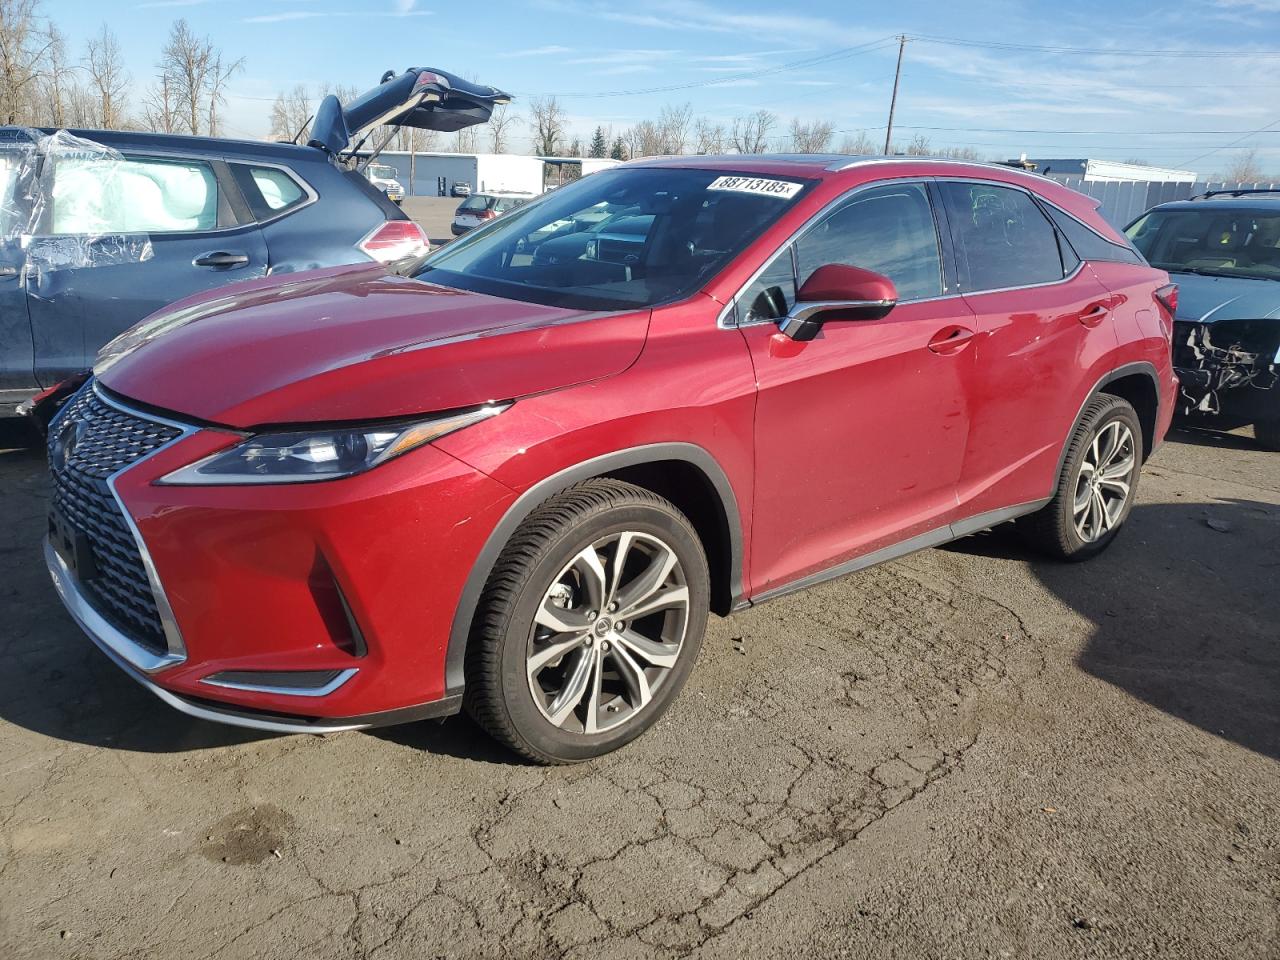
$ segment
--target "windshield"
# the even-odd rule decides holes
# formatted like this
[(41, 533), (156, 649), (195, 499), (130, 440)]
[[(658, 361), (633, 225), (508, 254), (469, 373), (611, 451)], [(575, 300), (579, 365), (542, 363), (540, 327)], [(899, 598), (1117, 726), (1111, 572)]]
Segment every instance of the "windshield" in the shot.
[(1206, 200), (1202, 208), (1153, 210), (1130, 225), (1125, 232), (1152, 266), (1169, 271), (1274, 280), (1280, 279), (1280, 208), (1258, 210), (1218, 207)]
[(442, 285), (547, 305), (592, 309), (620, 309), (651, 306), (685, 297), (700, 288), (799, 199), (807, 184), (803, 180), (775, 177), (762, 178), (704, 170), (640, 168), (619, 168), (585, 178), (516, 209), (427, 258), (414, 276)]
[(367, 168), (370, 178), (374, 179), (393, 180), (397, 178), (397, 170), (393, 167), (386, 165), (371, 165)]

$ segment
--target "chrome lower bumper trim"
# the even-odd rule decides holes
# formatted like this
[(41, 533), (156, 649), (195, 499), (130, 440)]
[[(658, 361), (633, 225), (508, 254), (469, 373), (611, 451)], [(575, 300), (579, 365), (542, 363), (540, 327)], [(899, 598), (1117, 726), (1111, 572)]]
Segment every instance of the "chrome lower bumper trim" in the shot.
[(44, 552), (47, 565), (57, 591), (68, 611), (82, 628), (98, 645), (112, 654), (114, 658), (145, 674), (151, 674), (183, 662), (186, 658), (184, 654), (171, 651), (163, 654), (158, 654), (137, 643), (110, 624), (88, 601), (72, 573), (46, 537), (44, 541)]
[(222, 680), (205, 677), (200, 682), (210, 686), (249, 692), (302, 697), (321, 697), (333, 693), (358, 673), (358, 667), (341, 670), (334, 679), (318, 687), (301, 687), (277, 686), (266, 684), (257, 684), (241, 681)]
[(172, 708), (193, 717), (235, 726), (281, 733), (325, 734), (366, 728), (372, 723), (279, 718), (238, 712), (230, 704), (225, 708), (194, 703), (155, 684), (147, 675), (182, 662), (186, 657), (173, 654), (156, 655), (121, 633), (92, 608), (64, 562), (46, 539), (44, 546), (46, 562), (58, 593), (67, 609), (79, 626), (102, 651), (131, 677)]

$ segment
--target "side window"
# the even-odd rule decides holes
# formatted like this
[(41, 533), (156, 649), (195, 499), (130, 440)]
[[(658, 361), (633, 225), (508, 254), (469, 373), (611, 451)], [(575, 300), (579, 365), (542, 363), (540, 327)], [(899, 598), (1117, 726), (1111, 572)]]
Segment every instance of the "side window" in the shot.
[(956, 245), (962, 291), (992, 290), (1061, 280), (1065, 274), (1055, 229), (1030, 196), (1021, 190), (989, 184), (945, 182), (940, 184), (944, 198), (951, 232)]
[(795, 303), (796, 288), (792, 246), (789, 245), (776, 255), (760, 275), (737, 300), (737, 319), (740, 324), (775, 321), (784, 317)]
[(943, 292), (942, 273), (937, 232), (925, 186), (918, 183), (903, 183), (877, 187), (857, 194), (805, 233), (797, 242), (798, 275), (801, 284), (819, 267), (834, 263), (846, 264), (878, 272), (893, 280), (902, 301), (940, 296)]
[(150, 159), (104, 160), (63, 157), (56, 160), (51, 198), (50, 233), (57, 235), (83, 235), (139, 233), (194, 232), (216, 229), (218, 222), (218, 182), (211, 168), (203, 162)]
[(249, 172), (263, 199), (264, 203), (272, 211), (278, 212), (299, 203), (306, 197), (306, 193), (296, 181), (280, 169), (252, 167)]
[(239, 163), (231, 163), (230, 167), (239, 188), (249, 206), (255, 220), (268, 220), (304, 203), (310, 197), (305, 188), (290, 174), (279, 168)]
[(1049, 215), (1079, 257), (1084, 260), (1141, 263), (1139, 255), (1130, 247), (1107, 240), (1073, 217), (1051, 205), (1047, 205)]

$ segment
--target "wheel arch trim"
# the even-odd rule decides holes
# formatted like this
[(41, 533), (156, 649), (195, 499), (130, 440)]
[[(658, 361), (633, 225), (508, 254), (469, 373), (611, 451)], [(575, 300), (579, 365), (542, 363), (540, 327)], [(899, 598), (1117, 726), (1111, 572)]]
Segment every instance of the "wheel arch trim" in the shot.
[[(1071, 441), (1087, 406), (1095, 397), (1104, 392), (1107, 385), (1121, 379), (1137, 374), (1147, 376), (1150, 380), (1155, 393), (1157, 405), (1157, 424), (1159, 420), (1158, 413), (1164, 402), (1159, 375), (1155, 365), (1148, 361), (1137, 361), (1123, 364), (1108, 371), (1096, 382), (1081, 403), (1062, 446), (1053, 480), (1055, 490), (1061, 479)], [(1158, 446), (1158, 438), (1153, 436), (1150, 440), (1152, 449)]]
[(719, 501), (727, 523), (729, 540), (729, 587), (731, 604), (736, 606), (743, 596), (743, 531), (737, 499), (726, 473), (714, 456), (702, 447), (684, 442), (661, 442), (609, 452), (569, 466), (530, 486), (511, 504), (490, 533), (473, 563), (458, 600), (450, 630), (445, 665), (445, 694), (452, 696), (460, 694), (465, 686), (465, 655), (473, 620), (483, 589), (502, 550), (521, 523), (544, 501), (578, 482), (626, 468), (674, 460), (690, 464), (705, 476)]

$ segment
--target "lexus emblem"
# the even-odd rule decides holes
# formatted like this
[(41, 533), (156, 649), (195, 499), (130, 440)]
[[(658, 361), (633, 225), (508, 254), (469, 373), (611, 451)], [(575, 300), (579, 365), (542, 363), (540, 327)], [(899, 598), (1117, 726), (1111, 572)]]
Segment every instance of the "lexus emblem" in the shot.
[(81, 438), (85, 426), (83, 421), (73, 421), (69, 420), (59, 428), (50, 452), (50, 457), (53, 467), (58, 470), (64, 469), (76, 445)]

